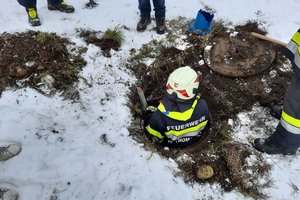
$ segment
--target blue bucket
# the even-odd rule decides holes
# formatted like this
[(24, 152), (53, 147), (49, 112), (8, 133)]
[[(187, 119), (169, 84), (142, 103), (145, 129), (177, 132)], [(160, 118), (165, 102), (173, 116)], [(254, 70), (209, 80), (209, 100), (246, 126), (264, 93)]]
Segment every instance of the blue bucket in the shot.
[(207, 12), (201, 9), (202, 10), (199, 10), (197, 15), (196, 19), (195, 19), (190, 23), (189, 28), (189, 32), (195, 33), (203, 36), (204, 35), (208, 34), (211, 31), (212, 27), (212, 21), (214, 17), (214, 14)]

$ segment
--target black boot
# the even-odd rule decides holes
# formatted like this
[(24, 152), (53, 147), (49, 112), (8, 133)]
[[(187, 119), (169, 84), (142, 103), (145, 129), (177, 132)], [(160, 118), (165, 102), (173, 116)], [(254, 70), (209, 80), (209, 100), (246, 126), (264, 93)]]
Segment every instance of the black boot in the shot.
[(156, 19), (156, 32), (159, 34), (164, 34), (166, 30), (165, 19), (163, 18), (161, 19)]
[(73, 13), (75, 10), (73, 6), (69, 5), (63, 1), (57, 5), (54, 5), (48, 4), (48, 9), (51, 10), (58, 10), (62, 12), (69, 13)]
[(271, 106), (270, 113), (274, 118), (275, 118), (279, 120), (281, 119), (282, 107), (277, 105), (276, 105), (272, 107)]
[(26, 9), (28, 16), (28, 21), (31, 26), (40, 26), (41, 24), (40, 20), (37, 14), (37, 10), (34, 8), (26, 8)]
[(144, 31), (151, 22), (151, 19), (149, 18), (140, 18), (140, 19), (137, 25), (137, 31), (142, 32), (140, 31)]
[(288, 155), (292, 155), (296, 154), (297, 150), (298, 149), (287, 149), (279, 146), (273, 143), (271, 139), (269, 138), (264, 139), (260, 138), (256, 138), (258, 139), (255, 139), (253, 145), (256, 150), (267, 153), (268, 154), (279, 154)]

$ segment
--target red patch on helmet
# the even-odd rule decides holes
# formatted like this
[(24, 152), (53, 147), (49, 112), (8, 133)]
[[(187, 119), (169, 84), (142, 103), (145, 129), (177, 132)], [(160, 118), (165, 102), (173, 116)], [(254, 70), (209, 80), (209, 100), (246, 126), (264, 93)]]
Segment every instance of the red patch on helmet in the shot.
[(177, 90), (177, 93), (178, 91), (181, 95), (189, 98), (190, 97), (185, 89), (183, 90)]
[(166, 90), (172, 89), (171, 90), (173, 89), (169, 83), (166, 87)]

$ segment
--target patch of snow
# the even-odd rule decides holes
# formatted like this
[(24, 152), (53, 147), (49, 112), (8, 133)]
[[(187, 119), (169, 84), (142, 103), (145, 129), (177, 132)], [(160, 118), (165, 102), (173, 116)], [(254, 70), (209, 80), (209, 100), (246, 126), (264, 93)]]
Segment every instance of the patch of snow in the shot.
[(144, 59), (143, 62), (146, 66), (150, 66), (155, 60), (154, 58), (146, 58), (148, 59)]
[[(271, 174), (270, 175), (273, 185), (272, 187), (264, 189), (265, 194), (273, 197), (270, 199), (297, 199), (300, 197), (299, 193), (292, 192), (292, 184), (295, 184), (298, 189), (300, 185), (299, 181), (300, 175), (300, 167), (299, 163), (300, 161), (299, 154), (293, 156), (271, 155), (263, 154), (264, 160), (272, 166)], [(275, 119), (269, 114), (268, 109), (254, 106), (251, 112), (238, 113), (238, 120), (234, 122), (233, 131), (233, 136), (235, 140), (244, 143), (251, 145), (251, 144), (255, 138), (265, 138), (272, 134), (279, 122), (279, 121)], [(253, 156), (247, 159), (248, 164), (250, 164), (254, 158)], [(261, 184), (265, 183), (265, 179), (261, 179)], [(276, 188), (280, 185), (280, 189)], [(264, 124), (262, 126), (258, 124)]]
[(212, 47), (212, 45), (208, 45), (206, 46), (205, 46), (204, 50), (206, 51), (210, 51)]
[(46, 74), (46, 75), (42, 77), (40, 81), (37, 85), (38, 85), (40, 90), (42, 91), (46, 94), (50, 94), (50, 93), (53, 88), (53, 86), (52, 88), (53, 84), (55, 81), (54, 77), (48, 74)]
[(189, 156), (186, 154), (184, 154), (177, 158), (177, 160), (181, 162), (187, 161), (190, 161), (194, 163), (193, 159)]
[(270, 88), (266, 87), (265, 90), (266, 93), (269, 93), (273, 90)]
[(282, 63), (284, 64), (280, 66), (279, 69), (284, 72), (288, 72), (292, 70), (291, 63), (288, 59), (287, 63)]
[(237, 31), (233, 31), (235, 32), (230, 33), (230, 37), (234, 37), (239, 33)]
[[(179, 198), (188, 200), (199, 199), (250, 199), (235, 191), (225, 193), (218, 184), (197, 184), (188, 185), (179, 177), (174, 177), (174, 171), (179, 169), (174, 161), (165, 159), (142, 148), (142, 145), (130, 138), (127, 127), (133, 119), (126, 104), (126, 94), (129, 90), (128, 86), (136, 79), (120, 67), (129, 56), (131, 48), (137, 49), (154, 39), (159, 40), (167, 35), (157, 35), (154, 30), (156, 24), (152, 22), (144, 33), (136, 32), (136, 24), (139, 18), (138, 2), (129, 0), (117, 1), (104, 0), (99, 2), (99, 6), (93, 9), (84, 9), (87, 0), (69, 2), (77, 8), (74, 14), (67, 14), (48, 10), (46, 1), (38, 1), (38, 10), (42, 23), (41, 27), (32, 27), (28, 25), (26, 11), (15, 1), (2, 1), (0, 9), (0, 32), (21, 32), (29, 30), (54, 32), (67, 37), (80, 46), (86, 44), (77, 34), (75, 29), (80, 28), (100, 31), (126, 24), (127, 30), (122, 30), (125, 40), (119, 52), (112, 51), (113, 58), (103, 57), (99, 48), (92, 45), (85, 45), (88, 49), (84, 55), (87, 65), (80, 74), (88, 82), (80, 81), (79, 90), (81, 101), (77, 103), (70, 102), (57, 95), (52, 98), (48, 98), (29, 88), (3, 92), (0, 101), (0, 141), (22, 143), (23, 150), (18, 156), (8, 161), (0, 163), (0, 172), (1, 186), (11, 187), (18, 191), (22, 200), (75, 199), (81, 200), (104, 199), (170, 199)], [(287, 42), (298, 29), (300, 24), (299, 1), (265, 0), (242, 1), (238, 0), (211, 1), (205, 0), (191, 0), (187, 3), (181, 0), (166, 1), (167, 19), (175, 19), (180, 15), (191, 19), (195, 17), (199, 9), (208, 6), (216, 11), (215, 18), (229, 23), (228, 27), (234, 29), (234, 25), (244, 24), (247, 20), (256, 20), (258, 10), (262, 13), (268, 25), (266, 29), (269, 36)], [(299, 192), (293, 191), (293, 186), (300, 188), (299, 152), (296, 156), (262, 155), (273, 167), (271, 173), (273, 183), (272, 187), (263, 190), (271, 199), (286, 199), (293, 200), (300, 199)], [(250, 145), (250, 139), (269, 136), (275, 129), (278, 122), (269, 115), (267, 109), (256, 106), (252, 111), (238, 114), (238, 119), (232, 122), (234, 139)], [(116, 146), (100, 143), (100, 137), (103, 133), (107, 135), (107, 139)], [(284, 64), (283, 70), (290, 71), (290, 64)], [(204, 49), (209, 51), (211, 46)]]
[(165, 151), (169, 151), (170, 150), (169, 147), (164, 147), (164, 148)]
[(183, 51), (187, 49), (189, 46), (189, 44), (188, 43), (184, 41), (184, 37), (179, 37), (181, 38), (176, 38), (173, 45), (178, 49)]
[(276, 70), (271, 70), (270, 73), (269, 73), (271, 78), (273, 78), (277, 76), (277, 74)]
[(32, 67), (35, 63), (34, 61), (29, 61), (24, 64), (28, 67)]
[(201, 66), (205, 64), (204, 60), (201, 60), (197, 63)]

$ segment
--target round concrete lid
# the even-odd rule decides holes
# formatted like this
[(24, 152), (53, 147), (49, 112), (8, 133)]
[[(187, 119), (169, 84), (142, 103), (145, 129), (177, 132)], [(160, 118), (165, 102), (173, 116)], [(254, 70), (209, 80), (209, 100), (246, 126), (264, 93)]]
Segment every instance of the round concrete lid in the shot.
[(238, 78), (242, 78), (254, 76), (261, 73), (265, 70), (270, 67), (276, 56), (276, 51), (270, 43), (259, 40), (253, 37), (249, 34), (244, 34), (237, 37), (228, 37), (214, 38), (211, 42), (211, 47), (208, 46), (205, 48), (204, 55), (205, 60), (208, 65), (214, 72), (218, 73), (227, 77)]

